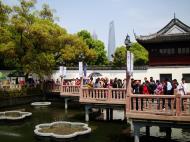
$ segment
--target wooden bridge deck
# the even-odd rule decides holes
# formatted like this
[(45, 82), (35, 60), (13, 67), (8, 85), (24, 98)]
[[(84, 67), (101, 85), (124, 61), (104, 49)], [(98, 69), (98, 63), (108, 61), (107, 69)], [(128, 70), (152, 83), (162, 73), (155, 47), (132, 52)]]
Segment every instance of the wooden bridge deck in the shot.
[(155, 114), (143, 113), (139, 113), (127, 112), (126, 114), (128, 119), (132, 119), (143, 120), (153, 120), (157, 121), (155, 120), (164, 121), (168, 121), (172, 122), (170, 121), (177, 122), (190, 122), (190, 116), (176, 116), (164, 114)]

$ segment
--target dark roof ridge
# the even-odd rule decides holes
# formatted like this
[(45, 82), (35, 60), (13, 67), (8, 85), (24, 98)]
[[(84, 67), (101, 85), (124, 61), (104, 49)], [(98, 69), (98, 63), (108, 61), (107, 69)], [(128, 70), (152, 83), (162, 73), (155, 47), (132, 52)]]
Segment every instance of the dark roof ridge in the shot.
[(157, 32), (158, 36), (159, 35), (166, 33), (168, 30), (169, 29), (175, 25), (176, 25), (183, 29), (184, 31), (189, 32), (190, 32), (190, 27), (189, 26), (185, 24), (177, 18), (174, 17), (166, 26)]
[(142, 36), (144, 35), (136, 35), (135, 33), (135, 37), (137, 41), (138, 39), (143, 40), (147, 40), (161, 36), (165, 36), (164, 34), (171, 28), (175, 25), (176, 25), (186, 32), (188, 33), (180, 33), (177, 35), (185, 35), (185, 34), (189, 35), (190, 33), (190, 28), (189, 26), (185, 24), (177, 18), (174, 17), (169, 23), (160, 30), (157, 32), (152, 34), (146, 35)]

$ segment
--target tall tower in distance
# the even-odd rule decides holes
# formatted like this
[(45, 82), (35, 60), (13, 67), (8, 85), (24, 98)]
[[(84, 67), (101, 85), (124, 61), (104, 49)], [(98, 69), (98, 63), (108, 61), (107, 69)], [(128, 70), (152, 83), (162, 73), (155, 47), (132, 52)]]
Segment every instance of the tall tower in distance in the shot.
[(94, 31), (92, 35), (92, 37), (94, 40), (98, 40), (98, 37), (95, 31)]
[(109, 32), (108, 47), (108, 57), (109, 61), (112, 61), (113, 60), (113, 56), (115, 51), (116, 46), (115, 48), (115, 32), (114, 21), (111, 21), (109, 25)]

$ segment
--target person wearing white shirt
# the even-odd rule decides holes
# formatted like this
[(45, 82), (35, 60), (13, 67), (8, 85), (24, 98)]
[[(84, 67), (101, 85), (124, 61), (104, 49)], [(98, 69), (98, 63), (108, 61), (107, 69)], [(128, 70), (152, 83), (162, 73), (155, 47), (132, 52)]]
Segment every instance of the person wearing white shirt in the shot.
[[(177, 87), (178, 94), (182, 95), (180, 96), (187, 95), (187, 86), (186, 82), (184, 78), (182, 78), (182, 81)], [(188, 101), (185, 99), (181, 99), (182, 109), (183, 111), (184, 109), (184, 101)]]
[[(165, 79), (166, 87), (166, 95), (173, 95), (172, 93), (173, 91), (172, 92), (172, 88), (173, 90), (172, 85), (168, 78)], [(168, 99), (168, 106), (171, 110), (171, 99)], [(165, 99), (163, 102), (163, 109), (165, 105)]]
[(184, 78), (182, 78), (182, 82), (177, 86), (178, 94), (181, 94), (183, 97), (183, 95), (187, 95), (187, 86), (186, 82)]

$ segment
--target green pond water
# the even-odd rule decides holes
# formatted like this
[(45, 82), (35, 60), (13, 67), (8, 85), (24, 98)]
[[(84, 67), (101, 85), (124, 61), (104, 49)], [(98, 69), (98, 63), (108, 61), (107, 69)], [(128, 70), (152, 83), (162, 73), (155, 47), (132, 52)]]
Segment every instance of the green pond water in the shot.
[[(44, 142), (36, 138), (33, 131), (36, 125), (42, 123), (48, 123), (56, 121), (61, 121), (84, 122), (84, 116), (85, 116), (83, 107), (79, 108), (69, 108), (67, 112), (64, 109), (64, 104), (53, 103), (51, 106), (46, 107), (36, 108), (29, 105), (31, 104), (8, 108), (0, 109), (0, 111), (9, 110), (13, 110), (20, 109), (25, 111), (32, 112), (32, 116), (22, 121), (14, 123), (6, 122), (4, 121), (0, 122), (0, 142)], [(84, 137), (74, 140), (77, 142), (133, 142), (133, 137), (129, 134), (127, 130), (128, 126), (125, 122), (119, 121), (115, 121), (109, 122), (103, 121), (91, 120), (88, 124), (92, 129), (92, 133), (86, 137)], [(190, 142), (190, 130), (172, 129), (172, 141), (185, 142)], [(165, 133), (159, 131), (158, 127), (152, 127), (150, 130), (153, 137), (149, 137), (141, 136), (141, 141), (166, 141), (165, 137)], [(141, 134), (144, 135), (145, 130), (141, 128)], [(117, 118), (117, 113), (114, 113), (114, 117)], [(120, 116), (122, 113), (120, 111)]]

